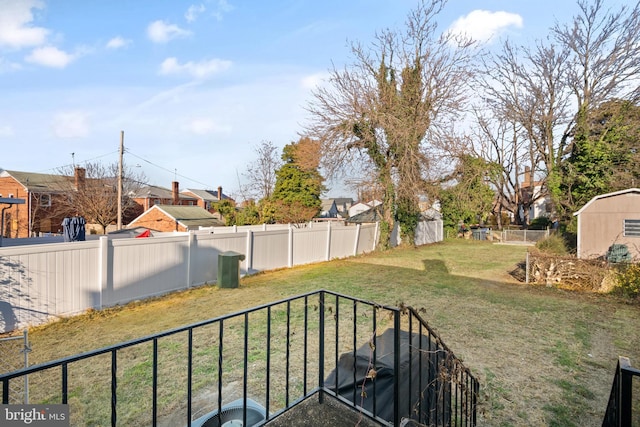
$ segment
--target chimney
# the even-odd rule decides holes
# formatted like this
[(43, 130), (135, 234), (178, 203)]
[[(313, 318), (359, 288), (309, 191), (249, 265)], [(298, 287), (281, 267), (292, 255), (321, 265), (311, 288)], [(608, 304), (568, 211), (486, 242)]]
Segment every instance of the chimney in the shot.
[(530, 184), (531, 180), (531, 169), (529, 166), (525, 166), (525, 173), (524, 180), (524, 184), (528, 186)]
[(222, 188), (220, 185), (218, 188), (218, 194), (217, 192), (218, 200), (220, 200), (221, 202), (222, 198)]
[(177, 181), (173, 181), (172, 184), (172, 189), (173, 205), (178, 205), (179, 203), (179, 184)]
[(79, 190), (84, 187), (86, 174), (86, 170), (84, 168), (80, 167), (76, 167), (74, 172), (76, 190)]

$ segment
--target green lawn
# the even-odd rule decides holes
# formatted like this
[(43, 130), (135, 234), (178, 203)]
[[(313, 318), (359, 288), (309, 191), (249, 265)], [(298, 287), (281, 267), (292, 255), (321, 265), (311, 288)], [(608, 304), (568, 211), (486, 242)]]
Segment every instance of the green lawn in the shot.
[[(38, 363), (120, 342), (314, 290), (325, 289), (387, 305), (409, 305), (422, 310), (422, 315), (479, 380), (481, 385), (479, 425), (498, 426), (601, 426), (618, 356), (629, 356), (634, 366), (640, 365), (640, 307), (610, 296), (578, 294), (544, 287), (529, 287), (516, 281), (507, 273), (525, 259), (526, 247), (501, 245), (467, 240), (449, 240), (443, 243), (416, 248), (407, 248), (254, 275), (243, 279), (239, 289), (220, 289), (215, 286), (206, 286), (148, 301), (62, 320), (30, 331), (32, 347), (31, 362)], [(148, 362), (141, 359), (140, 366), (133, 365), (126, 373), (126, 380), (134, 384), (146, 375)], [(161, 369), (171, 369), (169, 361)]]

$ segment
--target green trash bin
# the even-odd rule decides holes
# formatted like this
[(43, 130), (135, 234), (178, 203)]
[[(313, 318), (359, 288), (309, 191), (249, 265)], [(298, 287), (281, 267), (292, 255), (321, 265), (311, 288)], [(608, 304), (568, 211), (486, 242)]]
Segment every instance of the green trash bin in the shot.
[(245, 255), (231, 251), (226, 251), (218, 255), (218, 263), (217, 282), (219, 287), (224, 288), (238, 288), (240, 279), (240, 262), (245, 259)]

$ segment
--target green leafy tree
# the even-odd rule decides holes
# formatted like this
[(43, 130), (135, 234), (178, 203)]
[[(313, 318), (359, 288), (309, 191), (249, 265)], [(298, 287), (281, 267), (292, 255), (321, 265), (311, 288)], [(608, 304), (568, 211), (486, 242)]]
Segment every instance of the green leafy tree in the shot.
[(483, 223), (487, 221), (492, 209), (496, 194), (488, 183), (491, 176), (500, 173), (499, 168), (496, 164), (486, 162), (484, 159), (467, 155), (461, 155), (453, 173), (446, 180), (453, 184), (441, 191), (440, 196), (441, 209), (445, 227), (455, 228), (461, 221), (468, 224)]
[(267, 220), (281, 222), (304, 222), (309, 220), (319, 213), (321, 206), (321, 201), (320, 197), (325, 188), (323, 184), (324, 179), (318, 170), (320, 159), (319, 143), (309, 138), (302, 138), (297, 142), (289, 144), (284, 147), (282, 156), (283, 164), (276, 172), (276, 181), (273, 193), (269, 200), (263, 207), (263, 214)]
[(220, 213), (224, 220), (226, 226), (236, 225), (236, 209), (235, 204), (227, 199), (222, 200), (214, 203), (213, 206), (216, 211)]
[(640, 175), (640, 152), (638, 152), (637, 142), (640, 137), (640, 106), (629, 101), (621, 100), (612, 100), (602, 104), (588, 113), (587, 121), (584, 127), (589, 130), (588, 134), (577, 129), (571, 154), (564, 165), (562, 189), (567, 196), (563, 203), (567, 211), (575, 211), (597, 195), (636, 186)]

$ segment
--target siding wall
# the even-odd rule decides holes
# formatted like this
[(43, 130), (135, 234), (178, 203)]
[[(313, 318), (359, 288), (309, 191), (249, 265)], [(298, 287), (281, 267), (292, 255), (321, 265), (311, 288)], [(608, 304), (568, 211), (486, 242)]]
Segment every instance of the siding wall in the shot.
[(624, 219), (635, 219), (640, 220), (640, 194), (636, 192), (630, 192), (594, 200), (578, 216), (578, 257), (583, 259), (594, 258), (605, 255), (609, 247), (615, 243), (627, 245), (632, 256), (636, 259), (640, 258), (640, 237), (624, 236)]
[(376, 246), (377, 224), (357, 226), (314, 225), (305, 229), (285, 228), (264, 231), (244, 230), (225, 232), (206, 230), (142, 239), (110, 239), (106, 237), (90, 241), (6, 247), (0, 248), (0, 333), (10, 331), (24, 326), (44, 323), (52, 318), (79, 313), (90, 308), (97, 309), (216, 281), (218, 254), (229, 250), (244, 254), (246, 259), (240, 265), (242, 274), (326, 260), (372, 251)]

